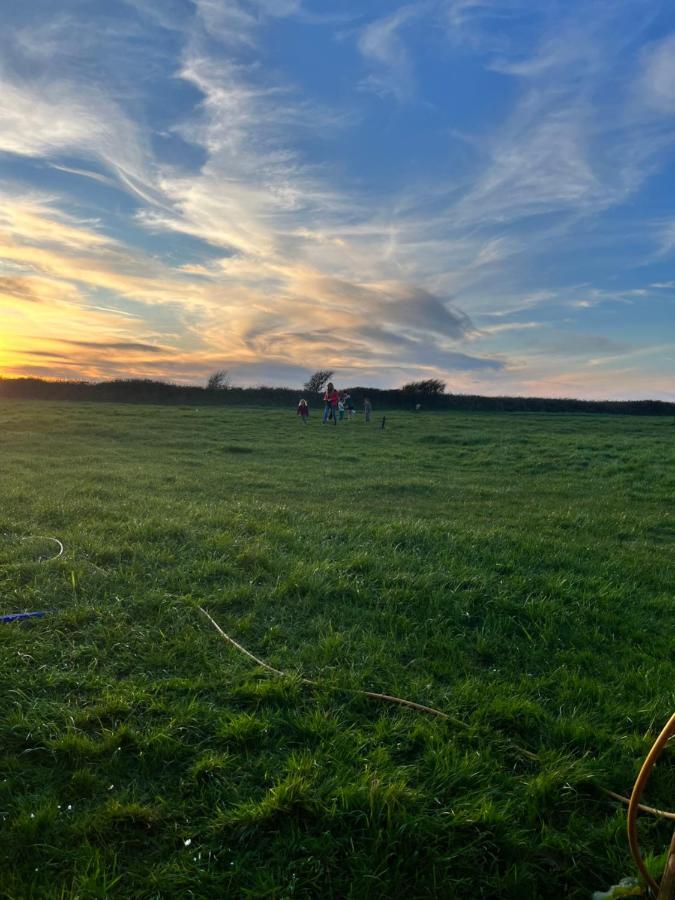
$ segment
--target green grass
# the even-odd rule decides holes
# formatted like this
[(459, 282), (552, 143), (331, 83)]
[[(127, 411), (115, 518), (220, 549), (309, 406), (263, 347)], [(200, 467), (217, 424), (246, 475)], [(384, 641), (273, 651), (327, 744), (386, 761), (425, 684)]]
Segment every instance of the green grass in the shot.
[[(651, 742), (674, 706), (673, 493), (675, 427), (670, 419), (559, 415), (387, 413), (387, 430), (358, 421), (337, 427), (300, 426), (292, 411), (2, 403), (0, 411), (0, 613), (49, 608), (48, 618), (0, 626), (0, 896), (9, 898), (304, 897), (584, 898), (632, 872), (624, 837), (624, 811), (598, 791), (599, 784), (626, 793)], [(226, 645), (196, 608), (201, 604), (250, 651), (294, 676), (278, 680)], [(673, 826), (645, 816), (639, 825), (642, 842), (657, 873)], [(450, 721), (370, 701), (354, 692), (361, 688), (395, 694), (447, 711)], [(655, 805), (674, 806), (675, 776), (669, 759), (654, 773), (648, 796)], [(58, 536), (67, 550), (59, 560), (39, 561), (55, 552), (44, 536)]]

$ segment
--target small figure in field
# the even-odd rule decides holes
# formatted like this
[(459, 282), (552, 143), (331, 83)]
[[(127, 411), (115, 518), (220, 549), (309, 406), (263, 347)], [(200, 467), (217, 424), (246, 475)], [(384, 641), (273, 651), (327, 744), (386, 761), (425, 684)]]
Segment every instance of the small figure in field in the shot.
[(300, 418), (304, 425), (308, 425), (309, 412), (309, 408), (307, 403), (304, 398), (299, 401), (297, 409), (297, 414)]
[(344, 397), (344, 404), (346, 409), (347, 415), (347, 421), (352, 420), (354, 413), (354, 404), (350, 394), (346, 393)]
[(326, 424), (331, 417), (334, 424), (337, 425), (337, 410), (339, 398), (339, 395), (332, 382), (329, 382), (323, 397), (324, 405), (323, 419), (321, 423)]
[(369, 398), (364, 398), (364, 410), (365, 422), (368, 423), (371, 421), (372, 411), (372, 406), (371, 402)]
[(344, 417), (345, 411), (345, 407), (344, 402), (341, 398), (338, 401), (338, 408), (337, 406), (339, 416), (339, 420), (342, 421)]

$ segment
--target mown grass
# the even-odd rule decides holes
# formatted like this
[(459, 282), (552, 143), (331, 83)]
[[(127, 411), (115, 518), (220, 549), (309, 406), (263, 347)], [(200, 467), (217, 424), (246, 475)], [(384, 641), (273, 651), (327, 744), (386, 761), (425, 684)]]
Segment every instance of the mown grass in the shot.
[[(582, 898), (632, 872), (623, 836), (625, 813), (598, 790), (598, 784), (626, 793), (651, 742), (674, 705), (672, 513), (675, 427), (669, 419), (558, 415), (388, 413), (386, 430), (358, 421), (338, 427), (301, 426), (290, 411), (6, 403), (0, 403), (0, 613), (48, 608), (47, 618), (0, 626), (0, 891), (2, 897), (406, 897)], [(250, 651), (294, 676), (277, 680), (225, 644), (197, 609), (201, 604)], [(451, 721), (376, 703), (354, 692), (361, 688), (403, 696), (447, 711)], [(657, 872), (671, 832), (667, 822), (643, 818), (639, 830)], [(655, 805), (673, 806), (675, 775), (666, 763), (654, 775), (649, 794)], [(44, 563), (53, 550), (44, 536), (63, 540), (65, 556)]]

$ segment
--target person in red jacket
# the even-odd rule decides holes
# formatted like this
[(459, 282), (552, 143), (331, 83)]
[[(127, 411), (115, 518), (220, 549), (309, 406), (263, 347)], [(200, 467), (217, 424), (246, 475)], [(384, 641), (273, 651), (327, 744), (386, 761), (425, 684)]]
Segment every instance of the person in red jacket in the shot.
[(331, 414), (332, 416), (334, 426), (337, 424), (337, 410), (339, 399), (339, 394), (332, 382), (329, 382), (323, 397), (324, 405), (324, 410), (322, 423), (326, 424)]

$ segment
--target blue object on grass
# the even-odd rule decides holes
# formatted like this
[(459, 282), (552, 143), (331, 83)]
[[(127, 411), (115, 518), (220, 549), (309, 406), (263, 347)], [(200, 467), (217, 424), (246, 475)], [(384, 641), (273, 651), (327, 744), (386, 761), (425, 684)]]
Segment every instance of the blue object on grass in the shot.
[(4, 615), (0, 616), (0, 623), (18, 621), (29, 618), (43, 617), (47, 611), (34, 611), (36, 612), (31, 612), (12, 614)]

